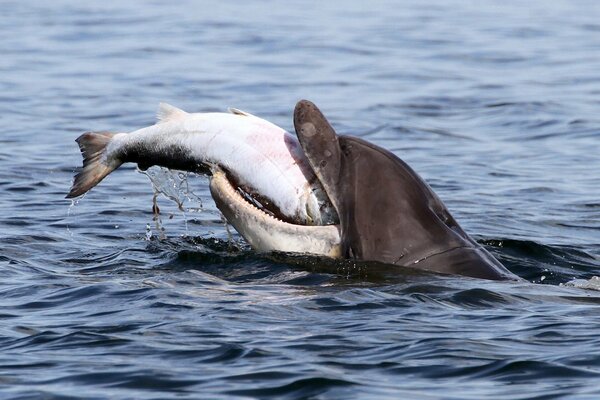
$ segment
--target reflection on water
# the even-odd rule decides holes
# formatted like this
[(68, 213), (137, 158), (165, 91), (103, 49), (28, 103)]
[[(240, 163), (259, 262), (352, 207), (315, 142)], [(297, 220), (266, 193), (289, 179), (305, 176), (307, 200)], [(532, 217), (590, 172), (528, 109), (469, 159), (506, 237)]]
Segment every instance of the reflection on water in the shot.
[[(74, 397), (111, 398), (400, 398), (594, 398), (598, 393), (598, 276), (600, 272), (600, 185), (599, 129), (600, 5), (595, 2), (468, 3), (455, 1), (365, 3), (356, 1), (311, 5), (294, 1), (283, 4), (224, 2), (147, 3), (61, 2), (3, 2), (0, 7), (0, 183), (2, 208), (0, 238), (0, 377), (2, 398)], [(491, 282), (274, 254), (255, 254), (235, 233), (230, 240), (203, 178), (151, 169), (154, 187), (130, 165), (123, 166), (72, 207), (64, 198), (81, 159), (74, 139), (87, 130), (130, 131), (153, 123), (157, 103), (165, 101), (191, 111), (225, 111), (228, 106), (247, 110), (291, 131), (293, 104), (303, 97), (318, 103), (340, 133), (358, 135), (396, 152), (430, 183), (465, 229), (527, 283)]]

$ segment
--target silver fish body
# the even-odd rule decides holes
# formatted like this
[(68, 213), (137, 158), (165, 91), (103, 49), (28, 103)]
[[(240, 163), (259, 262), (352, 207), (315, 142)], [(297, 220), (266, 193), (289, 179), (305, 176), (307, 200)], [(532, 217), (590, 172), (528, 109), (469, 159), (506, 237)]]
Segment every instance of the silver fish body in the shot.
[(154, 165), (188, 171), (209, 173), (216, 168), (224, 172), (232, 184), (278, 218), (300, 225), (327, 225), (337, 222), (337, 215), (303, 153), (296, 137), (268, 121), (235, 109), (230, 113), (188, 113), (167, 104), (161, 104), (158, 114), (159, 120), (157, 124), (128, 133), (88, 132), (77, 139), (84, 158), (83, 170), (75, 178), (72, 189), (67, 197), (76, 197), (86, 192), (123, 163), (135, 161), (142, 170)]

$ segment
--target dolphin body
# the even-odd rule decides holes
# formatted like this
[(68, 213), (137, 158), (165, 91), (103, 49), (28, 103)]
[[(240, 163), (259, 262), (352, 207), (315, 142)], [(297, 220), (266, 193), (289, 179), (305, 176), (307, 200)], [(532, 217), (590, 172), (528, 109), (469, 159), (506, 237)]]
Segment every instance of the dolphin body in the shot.
[(235, 191), (223, 174), (215, 173), (210, 185), (211, 193), (217, 206), (229, 221), (254, 248), (260, 251), (282, 251), (301, 252), (340, 258), (378, 262), (442, 273), (494, 280), (520, 280), (464, 232), (432, 189), (404, 162), (392, 153), (359, 138), (338, 135), (317, 107), (306, 99), (297, 103), (294, 113), (295, 130), (303, 150), (339, 217), (339, 225), (315, 226), (302, 226), (280, 221), (254, 207), (250, 207)]

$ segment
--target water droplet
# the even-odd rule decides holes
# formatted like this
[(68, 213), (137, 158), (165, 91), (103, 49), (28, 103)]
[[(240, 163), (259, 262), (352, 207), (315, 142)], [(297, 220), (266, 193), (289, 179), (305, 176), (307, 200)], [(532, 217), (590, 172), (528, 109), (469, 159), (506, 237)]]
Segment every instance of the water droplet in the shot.
[(151, 224), (147, 224), (146, 227), (146, 233), (145, 238), (148, 242), (149, 241), (151, 240), (153, 235), (152, 232), (150, 225)]
[(189, 180), (190, 176), (195, 176), (195, 174), (183, 171), (170, 170), (162, 167), (151, 167), (146, 171), (142, 171), (150, 180), (156, 195), (153, 200), (153, 209), (155, 213), (154, 219), (159, 226), (161, 224), (156, 211), (158, 208), (156, 204), (156, 199), (158, 195), (162, 195), (175, 203), (182, 214), (184, 219), (186, 236), (188, 235), (188, 223), (186, 213), (191, 210), (198, 212), (202, 210), (203, 205), (200, 197), (194, 193), (189, 184)]

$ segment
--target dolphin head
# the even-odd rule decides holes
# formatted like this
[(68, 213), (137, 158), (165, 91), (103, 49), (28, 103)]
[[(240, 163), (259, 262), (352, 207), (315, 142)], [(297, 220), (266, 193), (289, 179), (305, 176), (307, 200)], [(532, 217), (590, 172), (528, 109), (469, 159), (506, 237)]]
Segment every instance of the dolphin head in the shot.
[(419, 268), (445, 273), (493, 279), (502, 279), (515, 277), (464, 232), (439, 198), (421, 177), (404, 162), (391, 152), (358, 138), (346, 136), (338, 136), (321, 111), (311, 101), (301, 100), (295, 105), (294, 124), (299, 141), (310, 164), (339, 215), (342, 252), (343, 257)]

